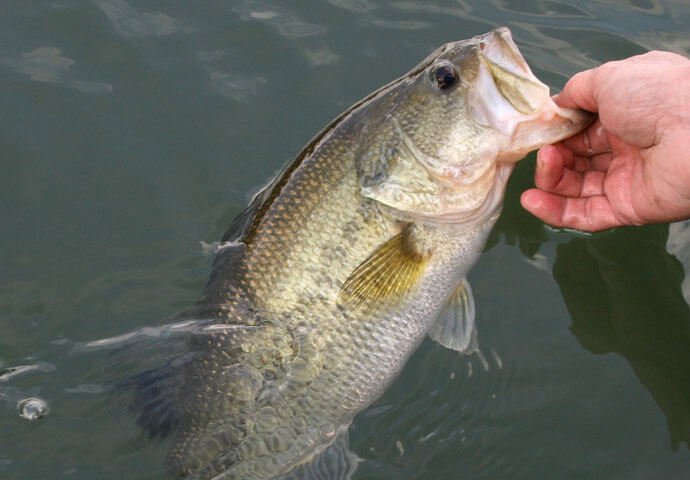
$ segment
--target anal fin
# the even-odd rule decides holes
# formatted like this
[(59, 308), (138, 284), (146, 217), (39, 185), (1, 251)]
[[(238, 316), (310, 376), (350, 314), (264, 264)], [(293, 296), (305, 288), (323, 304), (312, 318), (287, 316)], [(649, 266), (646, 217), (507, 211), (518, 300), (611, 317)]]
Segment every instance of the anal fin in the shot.
[(343, 427), (338, 433), (335, 440), (323, 451), (308, 462), (301, 465), (285, 476), (281, 476), (278, 480), (350, 480), (362, 459), (350, 450), (349, 445), (349, 437), (347, 427)]
[(443, 346), (467, 355), (479, 351), (475, 321), (475, 305), (470, 284), (464, 278), (451, 295), (439, 314), (437, 320), (428, 333), (429, 337)]

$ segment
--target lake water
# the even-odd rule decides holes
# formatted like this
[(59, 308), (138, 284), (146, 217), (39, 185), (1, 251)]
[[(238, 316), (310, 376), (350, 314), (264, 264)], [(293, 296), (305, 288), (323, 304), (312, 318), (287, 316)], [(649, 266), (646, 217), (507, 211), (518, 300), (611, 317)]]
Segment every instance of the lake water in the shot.
[[(437, 45), (507, 25), (537, 76), (557, 90), (576, 71), (652, 49), (667, 49), (690, 55), (690, 8), (685, 0), (571, 1), (528, 0), (390, 1), (379, 0), (275, 1), (4, 0), (0, 9), (0, 479), (164, 479), (165, 446), (144, 438), (112, 402), (101, 377), (104, 352), (83, 352), (84, 343), (159, 324), (195, 301), (211, 269), (201, 244), (216, 241), (254, 193), (328, 121), (359, 98), (409, 69)], [(475, 291), (481, 355), (461, 356), (426, 340), (386, 395), (357, 417), (351, 430), (351, 447), (363, 460), (354, 479), (690, 479), (690, 312), (683, 264), (690, 265), (689, 235), (686, 224), (627, 229), (590, 236), (549, 230), (519, 207), (518, 195), (532, 184), (533, 157), (520, 164), (510, 183), (503, 215), (485, 253), (469, 277)], [(16, 403), (31, 396), (46, 400), (49, 412), (34, 422), (20, 417)]]

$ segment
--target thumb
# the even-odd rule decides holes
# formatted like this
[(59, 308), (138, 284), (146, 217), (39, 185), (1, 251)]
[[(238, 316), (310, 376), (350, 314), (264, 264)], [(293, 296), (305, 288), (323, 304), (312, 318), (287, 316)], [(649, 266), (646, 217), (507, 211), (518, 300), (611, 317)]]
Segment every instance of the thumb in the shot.
[(595, 98), (595, 84), (598, 68), (583, 71), (576, 74), (568, 81), (561, 92), (554, 97), (554, 100), (560, 107), (581, 109), (593, 112), (598, 112), (598, 103)]

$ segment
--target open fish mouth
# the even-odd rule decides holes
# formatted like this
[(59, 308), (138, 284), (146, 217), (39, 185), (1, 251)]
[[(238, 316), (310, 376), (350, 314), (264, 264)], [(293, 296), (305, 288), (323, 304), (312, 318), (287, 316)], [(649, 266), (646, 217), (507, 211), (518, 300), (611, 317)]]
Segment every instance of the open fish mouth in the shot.
[(555, 143), (577, 133), (593, 121), (594, 117), (592, 113), (579, 110), (562, 108), (555, 103), (551, 97), (548, 87), (535, 76), (514, 42), (508, 28), (502, 27), (476, 38), (481, 61), (481, 65), (478, 77), (478, 90), (482, 90), (482, 95), (473, 99), (472, 112), (475, 120), (500, 132), (506, 136), (511, 147), (500, 153), (496, 161), (501, 162), (515, 162), (521, 159), (528, 153), (546, 144)]

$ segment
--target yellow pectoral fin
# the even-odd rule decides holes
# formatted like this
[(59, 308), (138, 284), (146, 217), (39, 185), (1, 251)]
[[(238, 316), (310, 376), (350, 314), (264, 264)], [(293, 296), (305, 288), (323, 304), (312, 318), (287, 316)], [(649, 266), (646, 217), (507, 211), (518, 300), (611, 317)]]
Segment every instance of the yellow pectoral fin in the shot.
[(398, 301), (418, 284), (426, 265), (428, 256), (421, 254), (412, 242), (411, 226), (408, 226), (399, 234), (391, 238), (379, 247), (361, 264), (354, 270), (344, 283), (339, 293), (338, 300), (339, 305), (355, 310), (370, 312), (390, 307), (392, 303)]

